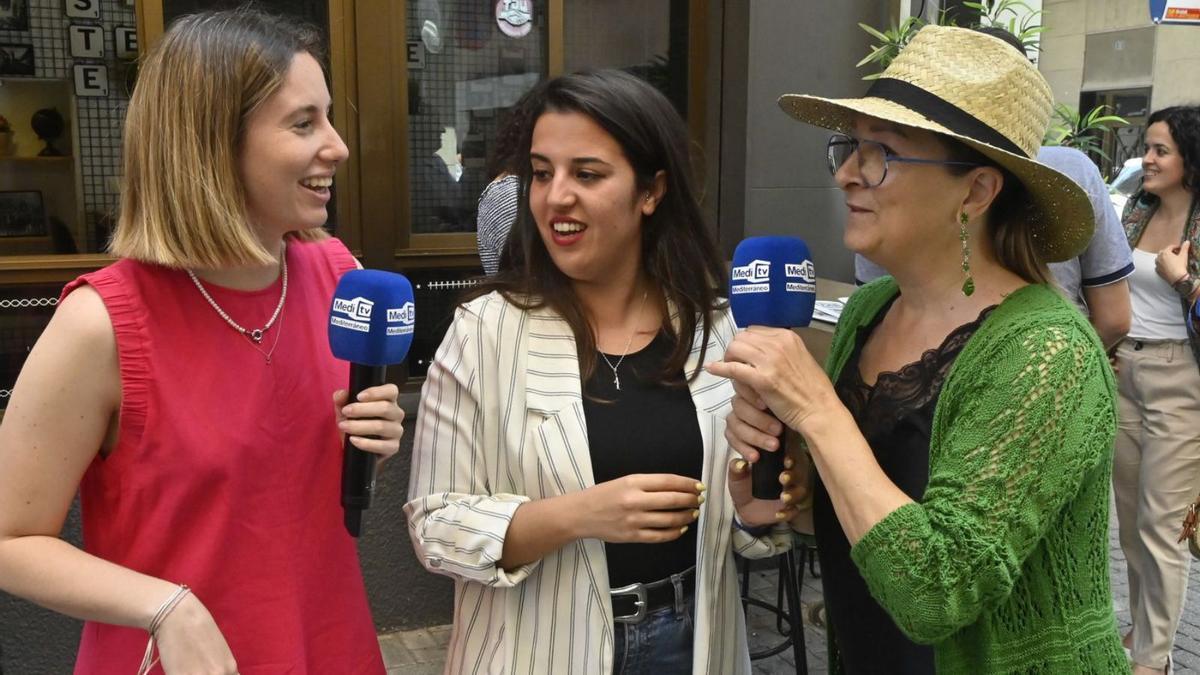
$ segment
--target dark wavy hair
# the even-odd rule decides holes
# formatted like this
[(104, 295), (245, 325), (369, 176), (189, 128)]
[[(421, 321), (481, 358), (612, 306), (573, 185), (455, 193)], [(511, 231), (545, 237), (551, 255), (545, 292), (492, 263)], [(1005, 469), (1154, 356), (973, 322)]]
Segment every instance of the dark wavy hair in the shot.
[(1196, 198), (1200, 198), (1200, 106), (1191, 105), (1189, 106), (1173, 106), (1161, 109), (1151, 114), (1147, 122), (1147, 127), (1158, 122), (1165, 122), (1173, 140), (1178, 147), (1184, 166), (1183, 187)]
[(488, 158), (486, 166), (487, 179), (492, 180), (505, 173), (518, 174), (522, 161), (528, 163), (528, 151), (525, 157), (521, 157), (523, 135), (527, 128), (532, 126), (531, 105), (535, 89), (522, 96), (506, 113), (498, 129), (492, 151)]
[[(483, 281), (468, 293), (464, 302), (497, 290), (510, 302), (526, 310), (549, 306), (569, 323), (576, 341), (581, 375), (585, 380), (593, 374), (597, 364), (595, 336), (569, 278), (556, 267), (540, 236), (528, 204), (532, 169), (529, 157), (535, 121), (546, 112), (576, 112), (587, 116), (612, 136), (633, 168), (637, 190), (649, 190), (658, 171), (665, 172), (666, 191), (653, 214), (644, 218), (641, 225), (641, 270), (657, 285), (678, 313), (675, 322), (663, 316), (663, 329), (674, 346), (657, 379), (666, 382), (687, 363), (697, 326), (703, 330), (702, 346), (708, 343), (714, 311), (724, 308), (724, 265), (712, 232), (705, 223), (694, 190), (685, 125), (669, 101), (649, 84), (627, 73), (608, 69), (566, 75), (544, 82), (533, 91), (528, 102), (529, 123), (523, 128), (518, 175), (522, 186), (518, 218), (504, 250), (499, 274)], [(699, 373), (699, 367), (687, 376), (689, 381)], [(698, 364), (705, 362), (703, 346)]]

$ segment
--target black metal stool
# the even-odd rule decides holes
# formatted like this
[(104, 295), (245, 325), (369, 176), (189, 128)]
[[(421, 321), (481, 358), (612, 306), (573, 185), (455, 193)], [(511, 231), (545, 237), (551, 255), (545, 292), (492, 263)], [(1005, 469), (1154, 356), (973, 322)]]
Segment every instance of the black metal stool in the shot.
[[(765, 610), (775, 615), (777, 631), (785, 638), (775, 646), (750, 652), (752, 661), (776, 655), (791, 647), (793, 651), (797, 672), (807, 675), (806, 648), (803, 621), (803, 611), (800, 599), (800, 589), (796, 572), (796, 555), (791, 548), (784, 553), (777, 556), (779, 576), (777, 602), (774, 606), (766, 601), (750, 597), (750, 565), (748, 560), (737, 556), (737, 562), (741, 570), (743, 608), (747, 613), (750, 605)], [(787, 603), (785, 608), (783, 601), (785, 594)], [(783, 623), (788, 624), (785, 631)]]

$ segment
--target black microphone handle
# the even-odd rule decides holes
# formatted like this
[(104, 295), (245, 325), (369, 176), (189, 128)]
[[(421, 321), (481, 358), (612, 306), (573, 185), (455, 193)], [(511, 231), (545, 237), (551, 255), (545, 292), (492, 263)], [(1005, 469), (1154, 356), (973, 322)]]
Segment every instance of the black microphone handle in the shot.
[(773, 452), (759, 448), (759, 460), (751, 465), (752, 495), (756, 499), (775, 500), (780, 498), (783, 488), (779, 481), (779, 476), (785, 469), (784, 464), (786, 445), (787, 430), (785, 426), (779, 437), (779, 448)]
[[(341, 503), (344, 509), (344, 520), (348, 533), (357, 538), (361, 531), (361, 511), (370, 507), (375, 487), (377, 455), (357, 448), (350, 441), (350, 435), (347, 433), (344, 443), (341, 494)], [(350, 363), (349, 402), (354, 402), (361, 391), (385, 383), (386, 366), (374, 366)]]

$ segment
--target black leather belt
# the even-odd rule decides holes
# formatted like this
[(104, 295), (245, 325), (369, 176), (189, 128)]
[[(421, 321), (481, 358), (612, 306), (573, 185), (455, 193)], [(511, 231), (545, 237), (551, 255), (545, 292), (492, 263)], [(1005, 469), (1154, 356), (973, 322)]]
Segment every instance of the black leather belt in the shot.
[(1170, 339), (1156, 340), (1149, 340), (1130, 338), (1126, 338), (1126, 341), (1130, 343), (1132, 347), (1135, 351), (1139, 351), (1146, 347), (1167, 344), (1187, 345), (1187, 340), (1174, 340)]
[(615, 621), (619, 623), (640, 623), (651, 612), (666, 607), (674, 607), (678, 611), (693, 597), (695, 586), (695, 570), (694, 566), (681, 573), (647, 584), (637, 583), (611, 590), (611, 600)]

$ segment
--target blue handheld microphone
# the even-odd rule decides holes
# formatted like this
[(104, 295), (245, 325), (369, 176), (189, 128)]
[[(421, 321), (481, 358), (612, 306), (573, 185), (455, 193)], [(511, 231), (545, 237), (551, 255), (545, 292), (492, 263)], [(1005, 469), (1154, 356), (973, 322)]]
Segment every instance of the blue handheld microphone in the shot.
[[(730, 289), (730, 303), (736, 324), (742, 328), (754, 325), (781, 328), (807, 327), (812, 319), (816, 297), (816, 278), (808, 247), (801, 238), (789, 236), (762, 236), (745, 239), (736, 248), (732, 263)], [(776, 452), (760, 452), (760, 459), (752, 465), (752, 491), (755, 498), (778, 499), (782, 490), (777, 478), (783, 470), (785, 432), (781, 437), (780, 450)]]
[[(410, 282), (400, 274), (376, 270), (352, 270), (343, 275), (336, 288), (330, 309), (329, 338), (334, 357), (350, 362), (349, 401), (354, 402), (362, 390), (385, 383), (387, 365), (402, 363), (412, 343), (414, 327), (413, 291)], [(375, 486), (377, 455), (354, 448), (347, 435), (344, 446), (341, 497), (347, 531), (356, 538), (361, 532), (361, 511), (370, 507)]]

